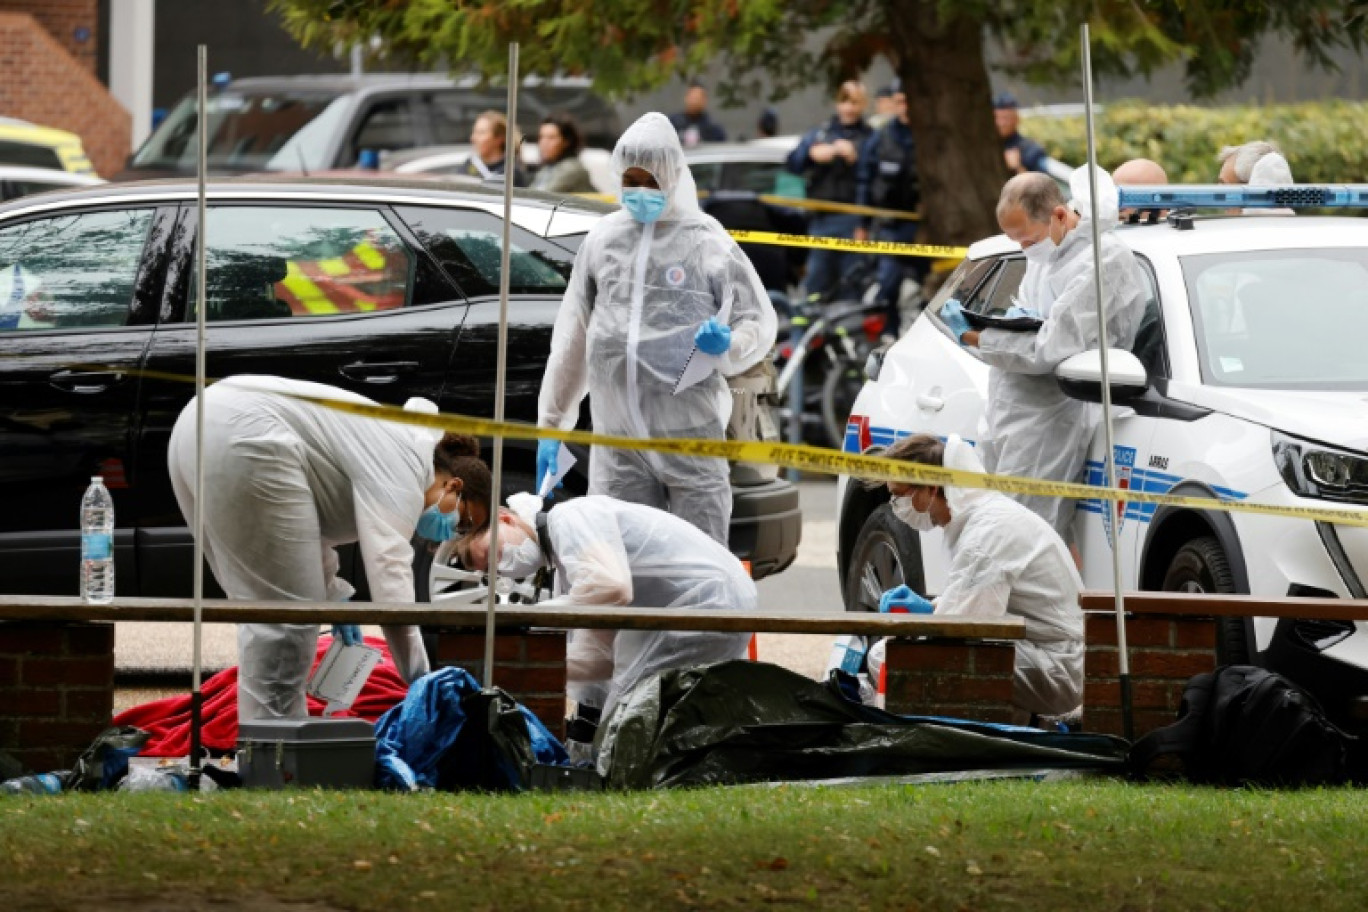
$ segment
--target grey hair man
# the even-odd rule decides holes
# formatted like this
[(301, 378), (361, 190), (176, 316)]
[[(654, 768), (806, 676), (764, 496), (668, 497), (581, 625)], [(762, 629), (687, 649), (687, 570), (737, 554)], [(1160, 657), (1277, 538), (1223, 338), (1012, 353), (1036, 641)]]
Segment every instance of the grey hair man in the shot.
[(1217, 156), (1220, 167), (1218, 182), (1224, 184), (1248, 184), (1255, 167), (1261, 159), (1270, 154), (1281, 153), (1277, 146), (1268, 141), (1256, 140), (1241, 145), (1223, 147)]
[[(1029, 262), (1021, 287), (1019, 307), (1044, 321), (1034, 333), (995, 329), (953, 331), (957, 319), (941, 314), (962, 344), (977, 347), (991, 369), (982, 432), (982, 459), (990, 472), (1060, 481), (1077, 481), (1101, 415), (1099, 406), (1064, 396), (1053, 376), (1056, 366), (1070, 356), (1100, 347), (1104, 335), (1095, 306), (1092, 240), (1095, 231), (1101, 235), (1103, 287), (1107, 311), (1106, 342), (1112, 347), (1130, 349), (1145, 308), (1144, 279), (1130, 249), (1109, 231), (1117, 221), (1115, 188), (1109, 175), (1098, 173), (1099, 202), (1111, 198), (1110, 213), (1103, 205), (1100, 224), (1094, 226), (1085, 197), (1088, 181), (1070, 181), (1074, 199), (1067, 205), (1056, 183), (1045, 174), (1016, 175), (1005, 184), (997, 208), (998, 223), (1009, 238), (1020, 244)], [(1072, 543), (1073, 501), (1015, 494), (1016, 499), (1046, 520), (1068, 542)]]

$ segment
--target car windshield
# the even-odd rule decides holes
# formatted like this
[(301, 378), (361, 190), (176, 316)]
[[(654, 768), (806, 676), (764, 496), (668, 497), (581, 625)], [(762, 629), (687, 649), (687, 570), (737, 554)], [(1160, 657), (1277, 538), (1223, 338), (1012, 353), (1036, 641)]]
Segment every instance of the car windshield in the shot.
[(1324, 249), (1271, 250), (1189, 256), (1181, 260), (1192, 311), (1204, 382), (1210, 385), (1291, 390), (1368, 390), (1368, 360), (1362, 357), (1363, 340), (1368, 338), (1368, 248), (1328, 248)]
[[(209, 139), (207, 145), (208, 165), (219, 169), (308, 171), (332, 167), (328, 158), (328, 140), (346, 113), (346, 96), (275, 93), (248, 94), (225, 90), (208, 98)], [(134, 168), (194, 170), (197, 151), (196, 112), (194, 98), (186, 98), (171, 113), (134, 156)]]

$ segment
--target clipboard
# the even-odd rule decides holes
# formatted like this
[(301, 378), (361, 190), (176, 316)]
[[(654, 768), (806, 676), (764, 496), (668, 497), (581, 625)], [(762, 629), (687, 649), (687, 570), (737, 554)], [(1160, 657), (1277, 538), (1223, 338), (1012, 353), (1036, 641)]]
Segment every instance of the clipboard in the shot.
[(1034, 332), (1039, 330), (1044, 323), (1042, 319), (1030, 317), (1013, 317), (991, 316), (966, 310), (962, 312), (968, 323), (974, 328), (979, 330), (988, 329), (997, 329), (1016, 332)]

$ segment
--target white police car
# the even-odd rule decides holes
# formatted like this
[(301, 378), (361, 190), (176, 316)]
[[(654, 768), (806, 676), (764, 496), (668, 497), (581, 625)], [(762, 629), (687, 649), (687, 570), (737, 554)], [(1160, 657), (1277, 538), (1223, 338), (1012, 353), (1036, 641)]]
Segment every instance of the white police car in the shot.
[[(1368, 187), (1258, 189), (1205, 186), (1152, 188), (1176, 214), (1159, 223), (1117, 228), (1142, 266), (1152, 297), (1133, 350), (1146, 372), (1145, 382), (1118, 380), (1126, 365), (1113, 365), (1115, 459), (1120, 487), (1301, 506), (1368, 509), (1368, 219), (1301, 215), (1194, 216), (1182, 206), (1294, 205), (1298, 200), (1368, 207)], [(1138, 590), (1228, 592), (1275, 596), (1368, 597), (1368, 529), (1328, 523), (1133, 503), (1125, 507), (1119, 537), (1125, 586)], [(843, 449), (873, 453), (909, 432), (978, 439), (989, 373), (974, 349), (959, 346), (938, 316), (940, 307), (953, 296), (968, 309), (989, 315), (1005, 312), (1026, 268), (1018, 245), (1001, 236), (979, 242), (904, 337), (888, 350), (854, 404)], [(838, 500), (838, 562), (848, 610), (876, 610), (880, 592), (903, 581), (924, 592), (940, 592), (948, 569), (940, 531), (921, 536), (893, 520), (884, 490), (870, 491), (842, 477)], [(1317, 691), (1333, 713), (1349, 698), (1368, 693), (1368, 631), (1346, 621), (1227, 622), (1222, 629), (1223, 659), (1266, 663)], [(1098, 500), (1079, 503), (1075, 528), (1089, 589), (1111, 589), (1110, 517)], [(1071, 359), (1073, 382), (1060, 381), (1068, 394), (1099, 401), (1101, 375)], [(1086, 483), (1103, 484), (1105, 443), (1099, 428), (1086, 463)], [(1123, 208), (1137, 198), (1130, 187), (1122, 192)]]

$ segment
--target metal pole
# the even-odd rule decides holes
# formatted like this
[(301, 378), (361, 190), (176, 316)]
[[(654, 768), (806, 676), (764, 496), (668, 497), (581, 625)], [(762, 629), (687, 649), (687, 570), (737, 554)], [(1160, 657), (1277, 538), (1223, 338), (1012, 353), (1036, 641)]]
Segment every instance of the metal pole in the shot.
[(204, 497), (204, 395), (206, 372), (206, 229), (207, 105), (207, 47), (198, 45), (198, 93), (197, 196), (198, 218), (196, 246), (196, 366), (195, 370), (196, 424), (195, 508), (193, 523), (193, 639), (190, 752), (187, 785), (191, 791), (198, 791), (200, 776), (201, 731), (203, 698), (201, 686), (202, 650)]
[[(510, 287), (511, 215), (513, 183), (517, 160), (516, 127), (519, 56), (519, 45), (515, 42), (509, 44), (509, 67), (507, 97), (507, 122), (504, 167), (504, 184), (500, 279), (500, 301), (495, 400), (494, 406), (495, 420), (501, 423), (504, 419), (508, 323), (508, 304)], [(501, 495), (503, 456), (503, 437), (495, 436), (493, 442), (493, 455), (488, 578), (489, 582), (486, 622), (484, 660), (484, 688), (492, 688), (494, 681), (495, 614), (496, 610), (498, 573), (497, 565), (499, 521), (498, 512)]]
[[(1092, 240), (1095, 276), (1095, 300), (1099, 324), (1103, 418), (1106, 450), (1105, 463), (1108, 488), (1115, 490), (1117, 486), (1109, 366), (1109, 345), (1106, 308), (1102, 287), (1101, 249), (1094, 121), (1094, 112), (1089, 25), (1085, 22), (1081, 27), (1081, 42), (1091, 216), (1093, 223)], [(1119, 677), (1124, 736), (1129, 740), (1134, 738), (1132, 694), (1129, 667), (1120, 550), (1121, 519), (1124, 511), (1124, 503), (1107, 500), (1103, 502), (1111, 513), (1110, 535), (1119, 661)]]
[[(804, 441), (804, 398), (803, 369), (801, 363), (794, 373), (788, 387), (789, 420), (787, 430), (788, 442), (800, 446)], [(795, 308), (790, 325), (790, 359), (799, 357), (806, 321)], [(795, 483), (801, 481), (801, 471), (795, 468), (789, 468), (786, 474), (789, 481)]]

